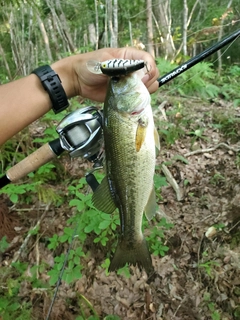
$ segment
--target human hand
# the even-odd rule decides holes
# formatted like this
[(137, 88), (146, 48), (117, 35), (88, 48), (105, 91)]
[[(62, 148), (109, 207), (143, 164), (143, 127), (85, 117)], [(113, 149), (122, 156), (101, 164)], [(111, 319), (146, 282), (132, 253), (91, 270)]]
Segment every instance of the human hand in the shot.
[[(101, 74), (94, 74), (88, 70), (87, 65), (87, 61), (92, 60), (98, 61), (100, 62), (112, 59), (125, 59), (142, 60), (146, 61), (148, 66), (150, 66), (150, 71), (141, 79), (151, 93), (155, 92), (159, 86), (157, 80), (159, 73), (154, 60), (152, 56), (148, 53), (144, 51), (128, 47), (123, 48), (106, 48), (91, 52), (83, 54), (73, 56), (59, 61), (56, 64), (68, 61), (68, 69), (71, 61), (72, 72), (73, 72), (71, 76), (73, 81), (72, 80), (71, 89), (69, 83), (65, 85), (70, 89), (67, 91), (63, 81), (63, 85), (69, 97), (79, 95), (96, 101), (103, 102), (105, 99), (108, 81), (108, 76)], [(62, 78), (61, 74), (60, 76), (61, 80)]]

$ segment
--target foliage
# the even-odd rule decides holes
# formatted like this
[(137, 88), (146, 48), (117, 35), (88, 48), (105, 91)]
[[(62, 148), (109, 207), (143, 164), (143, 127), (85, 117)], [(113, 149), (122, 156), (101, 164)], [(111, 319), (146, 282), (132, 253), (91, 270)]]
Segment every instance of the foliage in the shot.
[[(74, 1), (51, 1), (7, 0), (0, 10), (0, 32), (1, 52), (0, 63), (1, 67), (0, 80), (2, 84), (19, 76), (28, 74), (39, 64), (51, 63), (59, 58), (68, 56), (77, 52), (85, 53), (99, 47), (110, 47), (112, 34), (109, 22), (111, 15), (109, 11), (108, 1), (98, 2), (78, 0)], [(224, 27), (225, 33), (230, 34), (238, 28), (237, 22), (239, 18), (238, 3), (236, 2), (226, 14), (228, 0), (222, 0), (217, 3), (207, 0), (203, 2), (188, 1), (189, 14), (194, 8), (188, 27), (188, 53), (192, 55), (201, 51), (210, 46), (212, 42), (216, 42), (223, 15), (225, 14)], [(148, 48), (146, 2), (141, 0), (137, 0), (133, 2), (118, 1), (118, 46), (129, 46), (141, 44)], [(176, 52), (182, 48), (182, 23), (183, 9), (182, 2), (178, 0), (170, 3), (167, 15), (164, 19), (159, 15), (160, 5), (159, 1), (155, 0), (152, 7), (153, 13), (155, 18), (153, 22), (153, 41), (157, 53), (162, 52), (165, 45), (164, 37), (166, 32), (166, 18), (171, 24), (171, 30)], [(228, 48), (228, 54), (223, 55), (222, 59), (228, 64), (239, 62), (237, 43)], [(207, 87), (207, 91), (211, 94), (217, 89), (213, 87)], [(215, 54), (207, 60), (215, 61)], [(177, 55), (178, 60), (183, 58), (181, 53)], [(96, 32), (98, 26), (98, 39)]]
[(219, 313), (216, 309), (216, 305), (215, 303), (211, 301), (211, 295), (207, 292), (205, 292), (204, 295), (204, 301), (206, 301), (208, 306), (209, 312), (210, 310), (212, 320), (221, 320), (221, 317)]
[[(116, 211), (112, 215), (104, 213), (96, 209), (92, 204), (91, 199), (92, 195), (87, 192), (87, 187), (85, 178), (81, 178), (80, 180), (68, 187), (70, 197), (74, 197), (69, 202), (70, 207), (75, 207), (77, 211), (67, 222), (69, 226), (64, 228), (62, 235), (53, 235), (49, 240), (48, 249), (55, 250), (61, 245), (65, 243), (70, 244), (75, 239), (74, 245), (75, 249), (68, 252), (67, 265), (63, 274), (63, 280), (70, 283), (82, 276), (82, 271), (84, 268), (84, 260), (87, 256), (88, 252), (85, 248), (85, 242), (90, 236), (93, 240), (93, 243), (98, 244), (111, 251), (116, 245), (117, 240), (116, 235), (116, 231), (120, 224), (119, 215)], [(164, 234), (163, 230), (167, 230), (173, 226), (163, 219), (158, 223), (153, 219), (155, 226), (147, 239), (151, 251), (156, 255), (164, 256), (169, 248), (163, 244), (164, 238)], [(55, 284), (64, 265), (66, 254), (61, 254), (60, 256), (56, 256), (54, 260), (54, 267), (47, 273), (51, 276), (50, 283), (51, 285)], [(166, 178), (155, 176), (155, 181), (157, 181), (157, 189), (166, 184)], [(118, 270), (118, 274), (130, 277), (128, 266), (126, 266)], [(110, 263), (108, 256), (101, 266), (106, 269), (106, 274)], [(100, 173), (95, 175), (100, 181), (102, 178), (102, 174)], [(145, 219), (143, 223), (143, 228), (147, 226), (147, 222)]]
[(231, 142), (237, 142), (240, 132), (240, 119), (233, 114), (234, 113), (227, 110), (219, 110), (215, 109), (217, 110), (212, 112), (212, 126), (220, 131), (226, 138), (230, 139)]
[(216, 266), (220, 266), (218, 265), (220, 264), (212, 260), (208, 261), (202, 263), (199, 263), (198, 266), (199, 268), (203, 269), (210, 278), (213, 278), (213, 272), (214, 268), (212, 267)]
[[(216, 75), (212, 64), (208, 62), (200, 62), (193, 67), (187, 70), (171, 81), (170, 84), (166, 84), (168, 92), (168, 94), (179, 94), (183, 96), (197, 96), (203, 99), (207, 99), (216, 97), (220, 92), (220, 88), (212, 83)], [(160, 71), (163, 75), (175, 69), (178, 65), (165, 60), (161, 58), (157, 58), (157, 65)]]
[[(83, 264), (81, 264), (81, 259), (86, 256), (87, 252), (83, 248), (88, 235), (93, 234), (94, 236), (93, 243), (99, 243), (103, 246), (106, 246), (109, 240), (113, 238), (117, 227), (120, 223), (119, 218), (117, 214), (109, 215), (99, 211), (92, 206), (91, 199), (91, 194), (86, 193), (86, 182), (85, 178), (81, 178), (76, 185), (72, 185), (68, 187), (70, 196), (73, 196), (69, 203), (69, 207), (75, 207), (77, 210), (76, 214), (71, 217), (67, 222), (69, 227), (64, 228), (62, 236), (55, 235), (49, 239), (50, 242), (48, 246), (49, 249), (54, 250), (63, 243), (71, 243), (75, 237), (75, 245), (78, 248), (70, 251), (69, 253), (67, 267), (64, 271), (63, 280), (69, 283), (81, 277), (81, 271), (83, 268)], [(63, 267), (65, 259), (65, 255), (55, 257), (55, 261), (54, 268), (48, 272), (51, 277), (50, 283), (53, 284), (58, 280), (59, 272)]]
[(169, 249), (169, 247), (164, 244), (165, 240), (164, 230), (165, 231), (170, 229), (174, 226), (173, 225), (172, 223), (168, 223), (165, 218), (162, 218), (159, 222), (155, 224), (153, 228), (151, 228), (151, 232), (149, 236), (146, 239), (148, 243), (150, 250), (154, 256), (165, 256), (166, 253)]
[(0, 290), (0, 316), (5, 320), (11, 320), (15, 319), (20, 320), (24, 320), (31, 319), (32, 309), (32, 305), (27, 299), (23, 299), (19, 294), (21, 289), (21, 287), (24, 283), (28, 283), (30, 286), (39, 288), (48, 286), (44, 284), (36, 278), (36, 267), (29, 268), (29, 273), (32, 276), (26, 276), (25, 273), (29, 264), (18, 262), (16, 263), (12, 263), (11, 268), (7, 267), (1, 267), (0, 276), (2, 280)]
[(185, 116), (185, 112), (182, 104), (178, 103), (177, 105), (174, 105), (171, 109), (167, 110), (166, 114), (168, 119), (167, 121), (163, 120), (156, 120), (155, 122), (158, 129), (159, 134), (160, 138), (160, 142), (161, 146), (166, 146), (167, 148), (174, 144), (177, 140), (181, 139), (183, 136), (187, 134), (186, 129), (188, 128), (189, 124), (189, 119)]
[(225, 69), (223, 76), (219, 79), (219, 83), (221, 87), (221, 96), (227, 101), (232, 101), (235, 108), (236, 107), (240, 105), (239, 91), (240, 71), (240, 66), (234, 65), (231, 66)]
[(0, 255), (2, 253), (8, 248), (9, 244), (8, 244), (6, 236), (5, 236), (1, 238), (0, 241)]
[(42, 203), (47, 203), (51, 202), (57, 206), (63, 202), (63, 198), (49, 187), (42, 184), (48, 183), (57, 179), (57, 175), (53, 170), (56, 166), (50, 163), (39, 168), (35, 173), (31, 173), (28, 175), (29, 179), (29, 182), (17, 184), (7, 184), (4, 188), (0, 189), (0, 194), (4, 194), (8, 195), (10, 200), (14, 203), (33, 203), (35, 195)]

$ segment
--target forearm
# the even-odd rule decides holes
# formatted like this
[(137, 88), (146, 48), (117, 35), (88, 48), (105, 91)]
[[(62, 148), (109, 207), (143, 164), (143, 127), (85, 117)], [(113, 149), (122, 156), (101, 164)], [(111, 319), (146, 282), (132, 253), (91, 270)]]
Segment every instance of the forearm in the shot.
[(26, 77), (16, 81), (0, 86), (0, 95), (1, 99), (0, 110), (0, 129), (1, 133), (0, 138), (0, 145), (4, 143), (8, 139), (45, 113), (49, 111), (51, 107), (51, 102), (49, 97), (47, 93), (43, 88), (40, 81), (36, 76), (32, 74)]
[[(41, 117), (51, 109), (52, 104), (48, 94), (44, 89), (39, 79), (36, 75), (32, 74), (21, 79), (0, 86), (0, 95), (1, 99), (0, 108), (0, 145), (2, 145), (5, 141), (37, 119)], [(71, 70), (64, 65), (68, 62), (62, 59), (61, 62), (55, 63), (52, 67), (56, 73), (58, 73), (67, 96), (70, 97), (74, 95), (74, 90), (73, 92), (71, 81), (69, 81), (70, 76), (65, 69)]]

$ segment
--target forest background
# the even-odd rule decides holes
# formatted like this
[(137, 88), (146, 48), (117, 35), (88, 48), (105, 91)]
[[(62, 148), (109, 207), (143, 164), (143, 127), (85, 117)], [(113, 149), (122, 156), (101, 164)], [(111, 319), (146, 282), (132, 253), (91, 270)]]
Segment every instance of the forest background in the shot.
[[(92, 168), (92, 164), (81, 158), (71, 159), (67, 153), (43, 166), (23, 179), (0, 190), (0, 319), (7, 320), (49, 319), (90, 320), (148, 319), (167, 320), (240, 320), (240, 283), (239, 279), (240, 251), (240, 202), (239, 198), (240, 182), (240, 97), (239, 93), (240, 73), (239, 37), (233, 42), (161, 88), (151, 97), (155, 123), (160, 136), (161, 150), (156, 161), (155, 187), (159, 211), (151, 223), (143, 219), (143, 225), (158, 277), (149, 284), (145, 273), (132, 266), (123, 268), (116, 273), (107, 273), (110, 258), (116, 246), (119, 223), (118, 214), (110, 216), (96, 210), (91, 203), (91, 193), (84, 177), (85, 173)], [(154, 56), (162, 76), (183, 62), (199, 53), (240, 28), (240, 0), (131, 0), (106, 0), (102, 1), (78, 0), (6, 0), (0, 2), (0, 85), (28, 74), (35, 68), (73, 54), (82, 53), (105, 47), (133, 46), (141, 50), (146, 50)], [(0, 153), (1, 176), (11, 167), (45, 144), (57, 137), (55, 128), (65, 115), (76, 109), (93, 103), (80, 97), (72, 99), (69, 109), (57, 115), (50, 112), (4, 144)], [(47, 319), (61, 269), (63, 268), (62, 281), (50, 315)], [(97, 180), (102, 179), (104, 172), (96, 172)], [(214, 233), (209, 238), (204, 235), (209, 229)]]
[[(0, 81), (5, 82), (13, 79), (17, 76), (28, 75), (36, 66), (46, 63), (50, 63), (65, 56), (77, 53), (81, 53), (104, 47), (133, 46), (146, 50), (156, 57), (161, 57), (178, 63), (197, 54), (239, 28), (240, 0), (221, 0), (213, 2), (209, 0), (146, 0), (123, 1), (113, 0), (99, 1), (81, 0), (71, 1), (49, 0), (41, 1), (37, 0), (33, 1), (6, 0), (1, 2), (0, 15)], [(222, 60), (225, 65), (231, 65), (240, 61), (238, 49), (240, 44), (236, 43), (230, 47), (222, 58), (218, 55), (218, 64), (221, 69)], [(216, 61), (216, 55), (212, 55), (207, 61)]]

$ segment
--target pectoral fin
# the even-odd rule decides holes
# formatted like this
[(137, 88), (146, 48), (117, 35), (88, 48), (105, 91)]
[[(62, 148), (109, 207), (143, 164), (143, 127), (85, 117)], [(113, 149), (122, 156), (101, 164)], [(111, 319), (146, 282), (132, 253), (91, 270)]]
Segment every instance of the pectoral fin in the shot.
[(142, 119), (139, 119), (138, 121), (138, 125), (136, 133), (136, 137), (135, 141), (136, 151), (139, 152), (144, 142), (146, 134), (147, 126), (147, 122)]
[(156, 127), (154, 127), (154, 135), (155, 145), (158, 150), (160, 150), (160, 146), (159, 135), (157, 131)]
[(107, 177), (105, 177), (95, 191), (92, 198), (93, 205), (99, 210), (109, 214), (113, 213), (116, 208), (116, 206), (113, 199), (112, 193), (111, 193)]
[(157, 206), (156, 203), (156, 197), (155, 193), (154, 184), (151, 192), (147, 203), (145, 207), (145, 215), (148, 220), (151, 220), (155, 215)]

